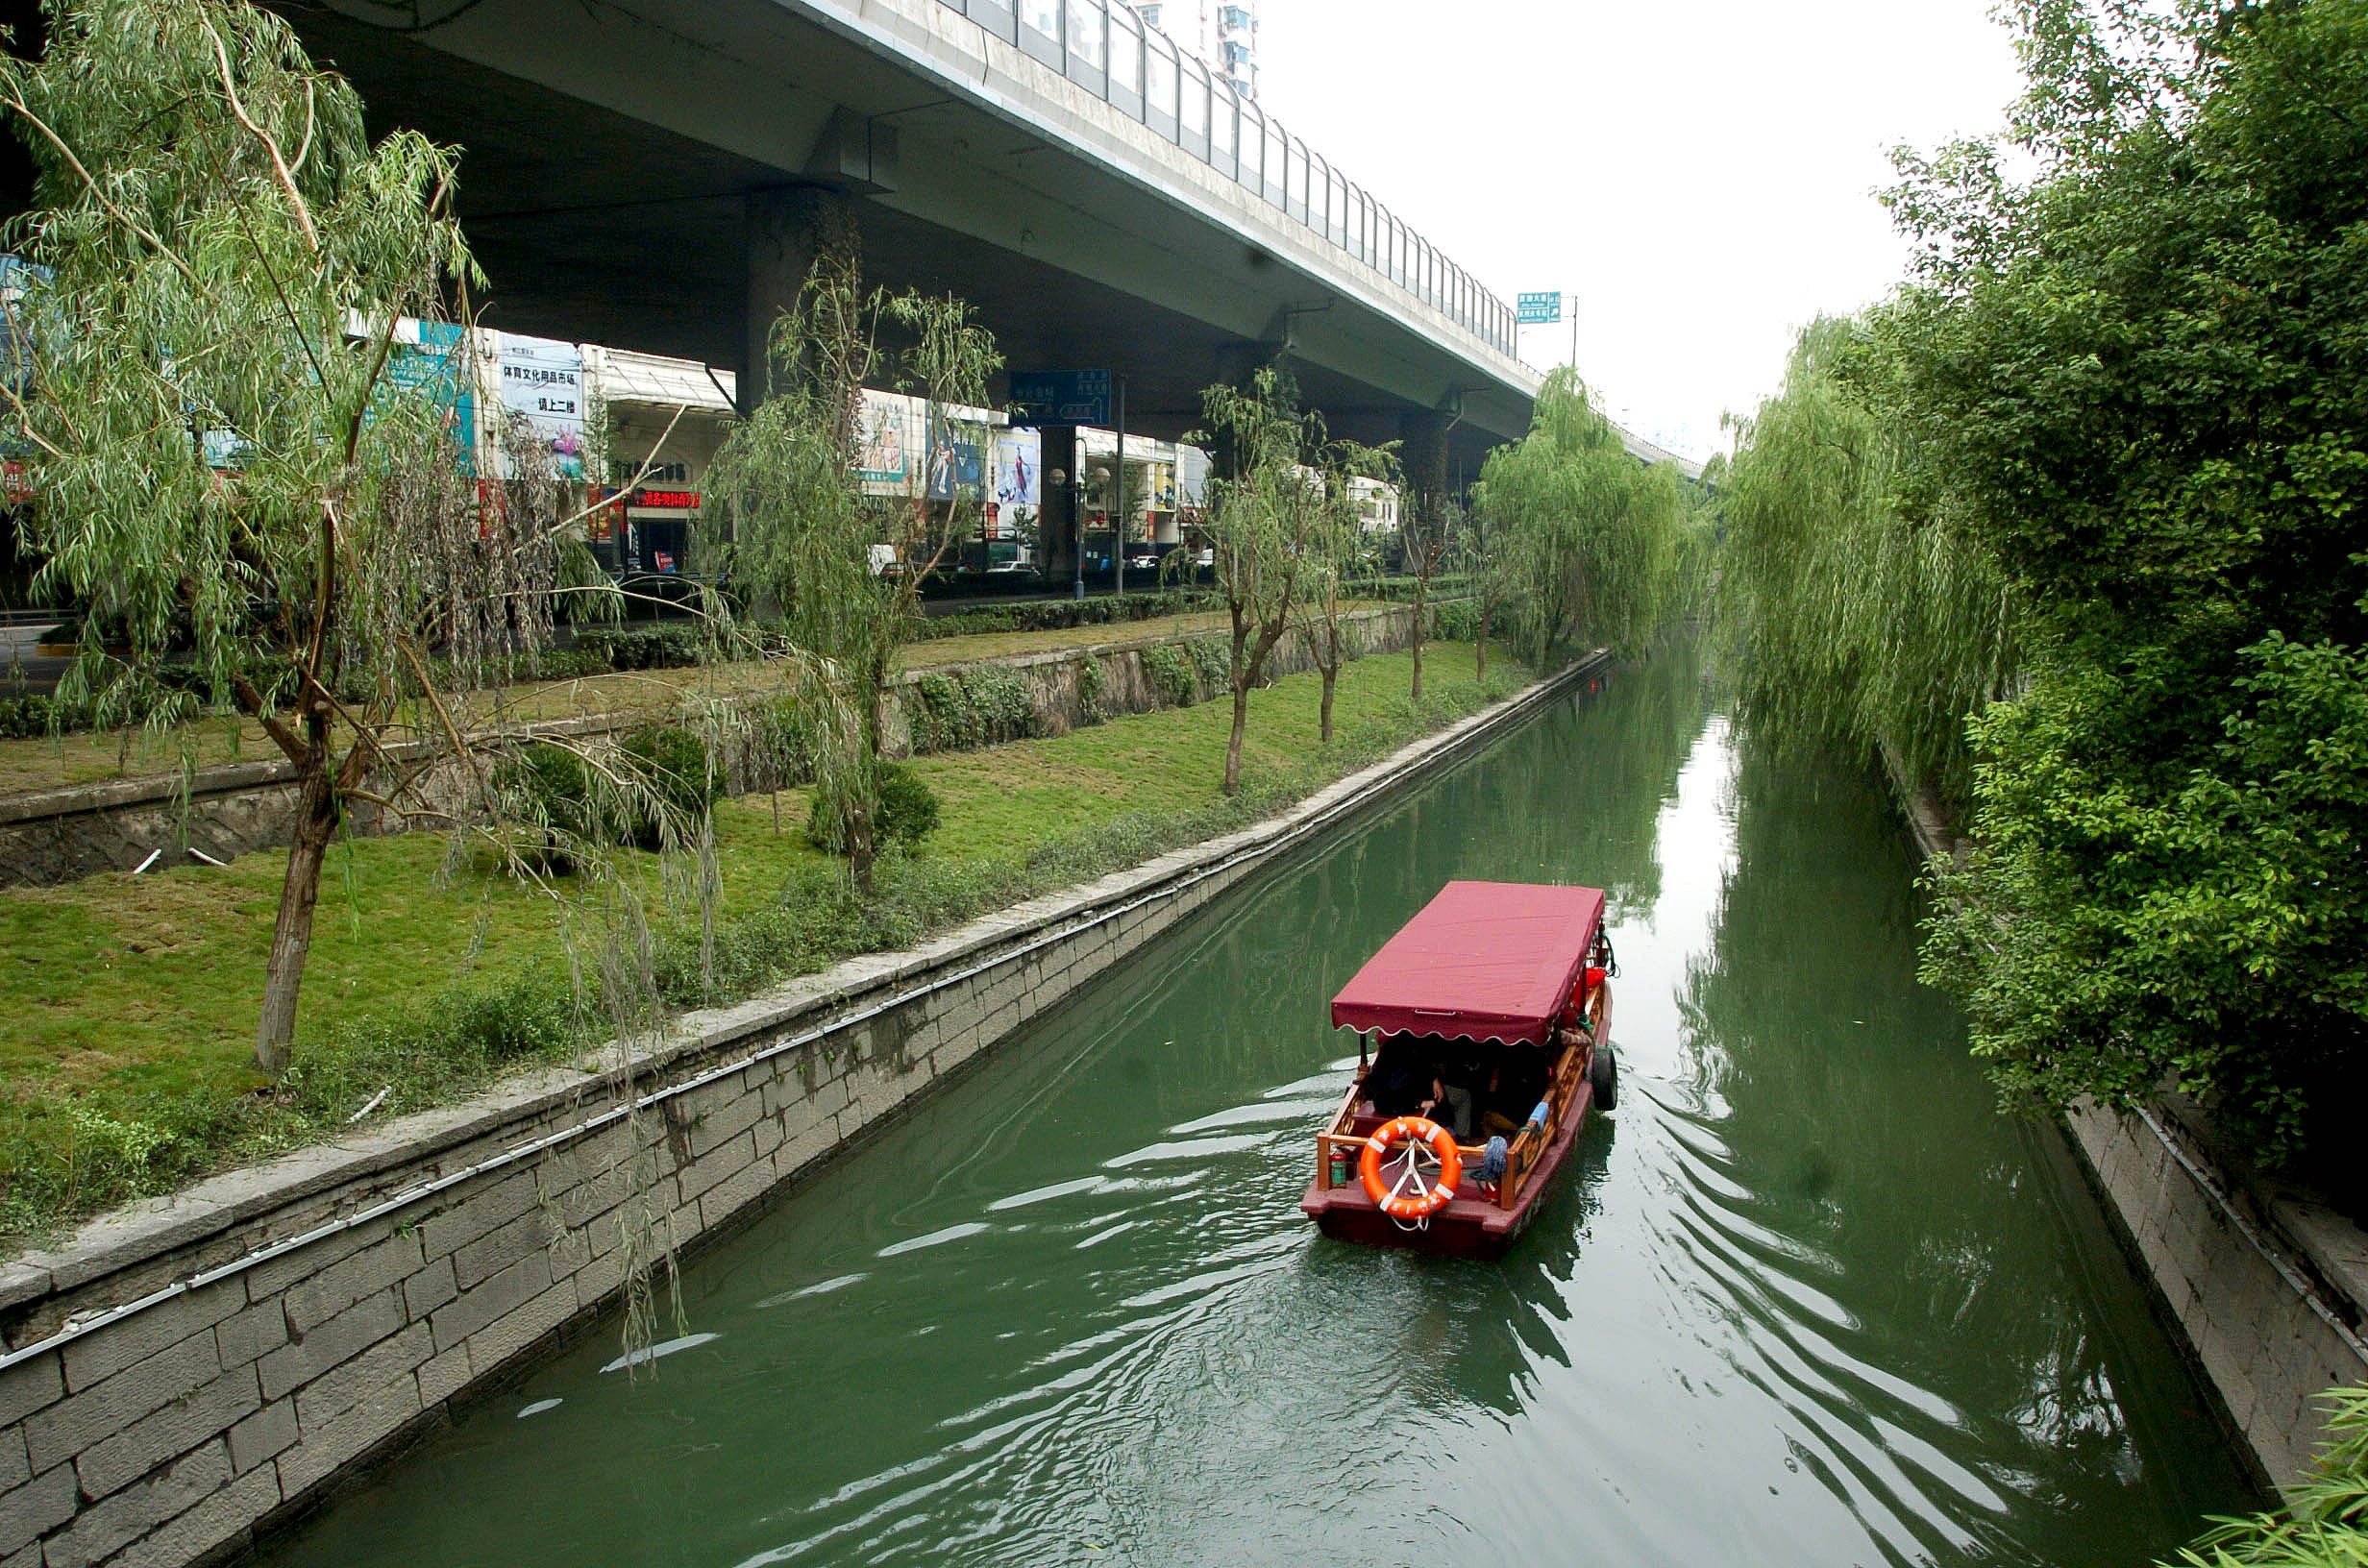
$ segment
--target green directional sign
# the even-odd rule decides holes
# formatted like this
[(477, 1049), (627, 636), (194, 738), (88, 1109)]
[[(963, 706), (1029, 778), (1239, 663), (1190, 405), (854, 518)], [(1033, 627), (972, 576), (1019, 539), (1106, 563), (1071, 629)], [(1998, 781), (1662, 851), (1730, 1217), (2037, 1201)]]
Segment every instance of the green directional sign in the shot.
[(1517, 320), (1518, 324), (1554, 324), (1562, 320), (1562, 296), (1559, 291), (1551, 292), (1524, 292), (1517, 295)]

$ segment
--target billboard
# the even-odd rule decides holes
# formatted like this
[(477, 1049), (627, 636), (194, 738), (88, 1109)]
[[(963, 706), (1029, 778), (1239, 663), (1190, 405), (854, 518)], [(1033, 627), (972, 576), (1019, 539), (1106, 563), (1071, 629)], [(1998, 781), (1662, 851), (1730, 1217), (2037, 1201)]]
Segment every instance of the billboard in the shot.
[(930, 440), (925, 495), (928, 500), (941, 501), (982, 497), (985, 488), (984, 456), (980, 441), (990, 433), (974, 424), (949, 419), (943, 412), (932, 408), (928, 413)]
[(547, 444), (558, 472), (567, 478), (583, 478), (583, 361), (577, 344), (530, 337), (505, 331), (495, 333), (499, 399), (504, 409), (522, 417)]
[(1020, 429), (995, 431), (995, 464), (992, 499), (999, 507), (1041, 507), (1041, 436), (1035, 429)]
[(876, 493), (909, 494), (914, 452), (918, 444), (912, 427), (913, 400), (895, 394), (866, 388), (861, 391), (861, 429), (858, 436), (857, 478)]

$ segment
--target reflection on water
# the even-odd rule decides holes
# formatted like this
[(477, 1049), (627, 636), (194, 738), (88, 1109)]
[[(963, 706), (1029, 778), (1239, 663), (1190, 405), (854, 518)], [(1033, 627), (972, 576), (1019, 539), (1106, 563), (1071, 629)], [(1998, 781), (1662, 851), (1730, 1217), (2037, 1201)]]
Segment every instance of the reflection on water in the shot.
[[(2248, 1494), (2053, 1136), (1997, 1118), (1949, 1008), (1912, 984), (1911, 862), (1881, 798), (1858, 781), (1739, 747), (1686, 660), (1673, 657), (1561, 707), (1468, 766), (1220, 907), (1067, 1006), (764, 1221), (687, 1269), (689, 1336), (623, 1378), (612, 1330), (584, 1340), (271, 1553), (277, 1564), (1245, 1563), (2115, 1563), (2142, 1562)], [(1295, 1213), (1319, 1124), (1355, 1058), (1322, 1024), (1330, 992), (1444, 880), (1458, 876), (1607, 885), (1619, 954), (1623, 1110), (1591, 1128), (1565, 1187), (1502, 1264), (1426, 1260), (1319, 1240)]]

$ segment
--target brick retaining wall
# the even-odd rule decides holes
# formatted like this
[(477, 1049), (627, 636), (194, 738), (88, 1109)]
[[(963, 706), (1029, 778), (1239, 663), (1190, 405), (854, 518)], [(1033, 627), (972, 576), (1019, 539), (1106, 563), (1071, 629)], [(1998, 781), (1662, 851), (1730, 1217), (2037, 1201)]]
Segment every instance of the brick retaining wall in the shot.
[(328, 1484), (441, 1418), (447, 1406), (618, 1294), (629, 1243), (654, 1233), (679, 1247), (720, 1234), (1068, 994), (1288, 849), (1522, 721), (1597, 666), (1591, 660), (1325, 790), (1280, 819), (984, 919), (909, 952), (857, 959), (743, 1005), (686, 1017), (671, 1041), (623, 1066), (616, 1056), (522, 1077), (465, 1106), (430, 1113), (102, 1217), (57, 1253), (28, 1255), (0, 1273), (0, 1568), (98, 1564), (173, 1568), (224, 1557), (319, 1499)]

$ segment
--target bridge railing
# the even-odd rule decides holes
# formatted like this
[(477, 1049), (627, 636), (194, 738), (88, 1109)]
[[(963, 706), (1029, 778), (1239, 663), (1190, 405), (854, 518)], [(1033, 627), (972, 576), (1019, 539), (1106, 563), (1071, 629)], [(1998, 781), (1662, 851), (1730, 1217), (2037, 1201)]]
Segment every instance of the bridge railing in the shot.
[(1374, 268), (1497, 350), (1517, 356), (1513, 310), (1221, 77), (1141, 19), (1123, 0), (940, 0), (1198, 159), (1348, 254)]

